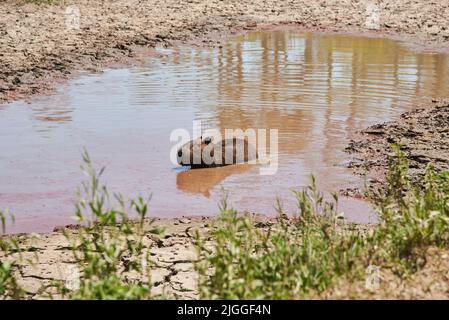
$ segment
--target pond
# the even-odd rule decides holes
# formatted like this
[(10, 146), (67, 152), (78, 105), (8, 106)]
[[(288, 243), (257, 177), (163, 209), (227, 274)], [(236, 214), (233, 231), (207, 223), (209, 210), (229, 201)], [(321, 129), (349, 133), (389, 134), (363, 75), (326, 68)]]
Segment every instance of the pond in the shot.
[[(217, 48), (182, 47), (171, 49), (160, 49), (161, 57), (150, 57), (143, 66), (121, 69), (108, 69), (103, 74), (84, 75), (61, 86), (51, 95), (33, 98), (30, 103), (21, 101), (0, 105), (0, 208), (10, 208), (17, 218), (10, 232), (49, 231), (55, 226), (70, 223), (74, 212), (74, 190), (84, 178), (80, 171), (81, 153), (85, 147), (96, 165), (106, 167), (104, 179), (112, 191), (120, 191), (127, 197), (152, 194), (150, 216), (171, 217), (190, 215), (212, 215), (218, 212), (218, 204), (226, 192), (230, 204), (237, 209), (271, 215), (275, 214), (276, 197), (281, 198), (288, 212), (295, 208), (290, 189), (306, 186), (313, 172), (320, 188), (327, 192), (363, 185), (361, 179), (352, 175), (345, 165), (350, 158), (344, 151), (350, 139), (357, 138), (357, 132), (372, 124), (393, 119), (423, 99), (449, 96), (449, 57), (443, 54), (416, 53), (402, 43), (386, 39), (343, 35), (288, 32), (249, 33), (232, 39)], [(258, 166), (241, 165), (212, 169), (186, 170), (170, 162), (170, 151), (174, 144), (170, 139), (171, 132), (179, 127), (192, 131), (192, 121), (201, 121), (203, 128), (277, 129), (279, 136), (279, 167), (275, 175), (260, 175)], [(375, 219), (367, 203), (359, 199), (341, 198), (340, 208), (351, 221), (369, 222)]]

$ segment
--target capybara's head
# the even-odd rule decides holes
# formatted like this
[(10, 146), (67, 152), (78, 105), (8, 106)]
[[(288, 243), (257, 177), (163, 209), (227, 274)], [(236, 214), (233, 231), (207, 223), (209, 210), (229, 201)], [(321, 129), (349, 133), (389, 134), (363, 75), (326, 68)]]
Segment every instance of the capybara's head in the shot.
[[(177, 160), (180, 165), (187, 166), (197, 167), (204, 166), (204, 162), (202, 158), (202, 155), (205, 147), (209, 145), (213, 141), (213, 137), (204, 137), (200, 137), (190, 141), (180, 147), (177, 152)], [(212, 153), (213, 156), (213, 150)]]

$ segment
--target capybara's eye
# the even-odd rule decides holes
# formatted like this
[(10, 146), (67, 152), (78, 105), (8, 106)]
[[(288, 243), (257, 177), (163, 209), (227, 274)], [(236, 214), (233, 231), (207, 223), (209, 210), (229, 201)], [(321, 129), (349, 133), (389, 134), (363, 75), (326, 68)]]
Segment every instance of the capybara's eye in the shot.
[(207, 144), (211, 143), (212, 139), (211, 137), (208, 137), (204, 138), (203, 142), (206, 144)]
[(178, 155), (178, 157), (182, 157), (182, 150), (181, 149), (177, 151), (179, 152), (177, 153)]

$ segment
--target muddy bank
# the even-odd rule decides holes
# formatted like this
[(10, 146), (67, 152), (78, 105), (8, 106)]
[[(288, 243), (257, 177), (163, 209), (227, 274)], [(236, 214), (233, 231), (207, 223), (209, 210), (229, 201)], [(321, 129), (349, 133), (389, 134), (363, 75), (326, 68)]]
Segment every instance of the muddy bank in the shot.
[[(277, 0), (244, 2), (228, 1), (171, 0), (162, 2), (153, 0), (135, 1), (124, 0), (114, 1), (110, 0), (94, 2), (81, 0), (63, 1), (53, 4), (37, 1), (32, 2), (11, 0), (0, 3), (0, 102), (26, 97), (53, 87), (58, 80), (63, 80), (79, 72), (100, 70), (106, 66), (139, 61), (148, 54), (148, 50), (158, 45), (165, 46), (180, 42), (201, 45), (216, 45), (227, 35), (241, 31), (262, 28), (266, 25), (291, 24), (297, 27), (310, 28), (321, 30), (358, 32), (373, 28), (377, 28), (373, 32), (378, 35), (399, 35), (403, 38), (412, 38), (418, 43), (433, 43), (436, 49), (447, 47), (449, 32), (447, 25), (449, 17), (449, 0), (430, 4), (426, 2), (405, 0), (397, 1), (390, 0), (378, 2), (345, 0), (312, 2), (303, 0), (283, 1)], [(79, 19), (69, 16), (79, 11)]]
[(374, 125), (362, 131), (360, 140), (352, 141), (346, 150), (354, 156), (354, 160), (349, 165), (355, 173), (362, 176), (367, 175), (367, 182), (374, 188), (382, 188), (385, 181), (385, 175), (388, 168), (388, 158), (395, 155), (392, 149), (393, 144), (399, 145), (409, 160), (409, 177), (413, 182), (424, 175), (426, 168), (430, 163), (438, 172), (449, 170), (449, 101), (434, 101), (431, 105), (422, 106), (413, 111), (402, 114), (400, 118), (394, 121)]
[[(145, 235), (144, 242), (145, 250), (149, 250), (152, 264), (150, 279), (152, 286), (151, 294), (153, 298), (177, 299), (199, 299), (198, 275), (195, 269), (195, 263), (198, 259), (198, 253), (194, 244), (195, 233), (198, 231), (208, 247), (213, 245), (211, 234), (217, 223), (216, 218), (194, 217), (187, 217), (178, 219), (159, 219), (152, 223), (145, 224)], [(76, 237), (79, 228), (75, 226), (56, 228), (54, 232), (42, 234), (26, 234), (17, 236), (22, 258), (14, 267), (14, 275), (25, 294), (24, 299), (62, 299), (55, 286), (59, 282), (69, 286), (77, 264), (68, 240), (62, 231), (68, 232), (70, 237)], [(449, 265), (448, 250), (430, 248), (426, 256), (426, 264), (423, 269), (407, 277), (400, 278), (387, 267), (379, 269), (379, 287), (373, 288), (367, 287), (363, 279), (349, 279), (343, 278), (327, 290), (317, 295), (312, 292), (306, 297), (316, 299), (448, 299), (449, 285), (447, 281), (447, 272)], [(275, 221), (256, 216), (259, 221), (255, 226), (262, 232), (266, 232)], [(154, 235), (150, 230), (154, 228), (162, 228), (166, 230), (160, 235)], [(368, 231), (370, 226), (354, 226), (349, 229), (356, 228), (361, 231)], [(126, 279), (135, 279), (132, 274), (128, 274)], [(13, 254), (10, 258), (18, 258), (19, 254)]]

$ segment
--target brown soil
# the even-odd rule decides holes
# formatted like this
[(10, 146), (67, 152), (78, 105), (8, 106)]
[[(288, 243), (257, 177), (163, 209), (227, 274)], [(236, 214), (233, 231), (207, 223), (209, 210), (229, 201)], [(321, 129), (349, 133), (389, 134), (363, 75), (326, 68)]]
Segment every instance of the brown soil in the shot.
[(437, 172), (449, 171), (449, 101), (434, 101), (430, 106), (423, 107), (404, 113), (398, 120), (372, 126), (361, 132), (361, 139), (357, 141), (352, 141), (346, 150), (354, 156), (354, 160), (349, 165), (358, 176), (367, 174), (369, 186), (376, 189), (382, 188), (385, 181), (385, 175), (388, 168), (388, 158), (395, 155), (392, 144), (398, 144), (409, 160), (409, 178), (413, 183), (423, 176), (428, 165), (432, 165)]

